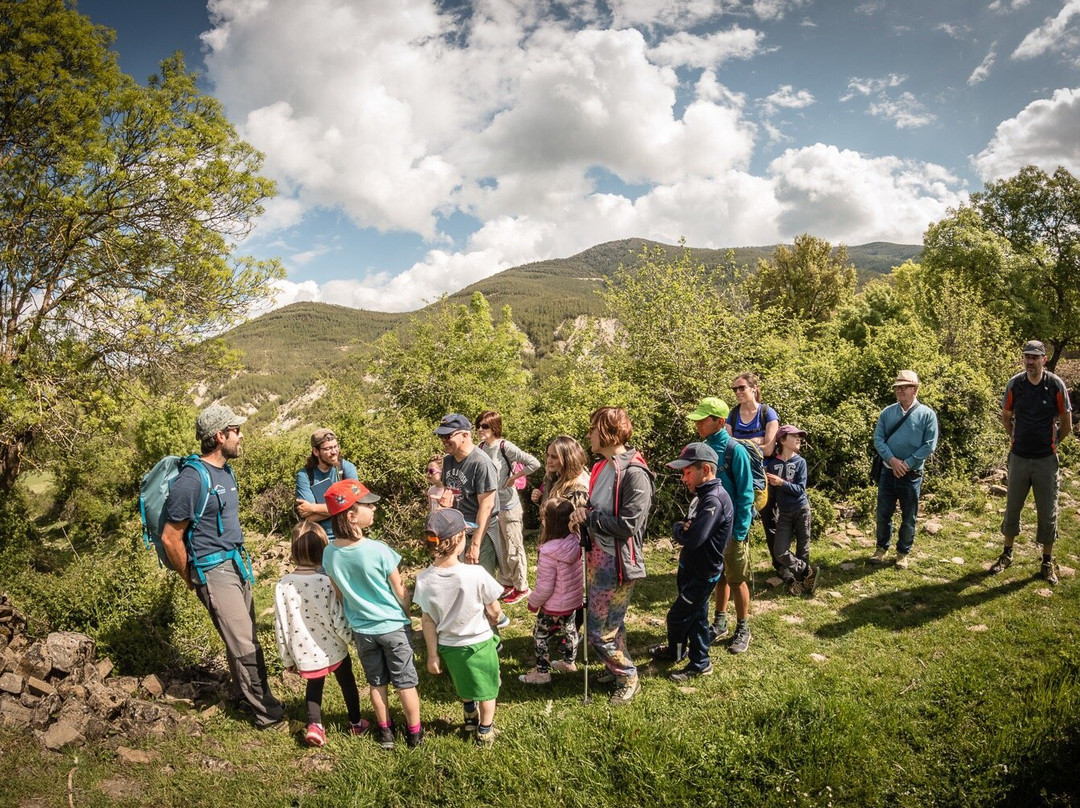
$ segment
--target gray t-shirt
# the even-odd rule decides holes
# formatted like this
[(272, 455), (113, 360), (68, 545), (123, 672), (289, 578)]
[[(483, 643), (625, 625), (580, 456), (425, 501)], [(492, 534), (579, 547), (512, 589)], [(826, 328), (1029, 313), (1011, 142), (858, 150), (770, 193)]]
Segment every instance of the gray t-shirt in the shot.
[[(238, 491), (232, 474), (227, 470), (199, 460), (209, 474), (212, 492), (207, 499), (205, 508), (189, 539), (189, 552), (198, 558), (217, 552), (230, 550), (243, 544), (243, 535), (238, 512), (239, 502)], [(189, 465), (184, 468), (172, 484), (165, 510), (166, 520), (171, 523), (180, 523), (193, 520), (202, 496), (203, 483), (197, 470)], [(218, 534), (218, 514), (220, 510), (223, 532)]]
[(472, 451), (460, 462), (451, 455), (445, 455), (444, 460), (442, 478), (444, 487), (451, 489), (455, 497), (454, 505), (463, 515), (466, 520), (475, 522), (478, 510), (478, 495), (497, 490), (498, 481), (496, 467), (488, 454), (478, 447), (474, 447)]
[(499, 510), (508, 510), (521, 507), (516, 487), (506, 487), (506, 482), (513, 472), (513, 464), (520, 463), (527, 476), (541, 467), (540, 461), (511, 442), (504, 439), (493, 439), (490, 445), (482, 447), (495, 464), (497, 474), (498, 486)]

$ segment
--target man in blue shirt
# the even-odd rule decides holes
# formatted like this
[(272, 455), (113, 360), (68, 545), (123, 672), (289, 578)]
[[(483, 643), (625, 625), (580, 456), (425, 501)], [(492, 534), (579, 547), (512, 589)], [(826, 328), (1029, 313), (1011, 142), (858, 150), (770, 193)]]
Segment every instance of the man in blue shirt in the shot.
[(874, 445), (884, 464), (878, 483), (876, 518), (876, 550), (868, 560), (873, 565), (884, 561), (891, 542), (892, 522), (898, 501), (901, 509), (901, 522), (898, 532), (896, 567), (906, 569), (909, 565), (909, 554), (913, 545), (924, 463), (934, 450), (938, 439), (938, 425), (935, 412), (917, 400), (919, 380), (914, 370), (900, 370), (893, 386), (897, 402), (883, 409), (875, 426)]
[(336, 435), (330, 428), (319, 428), (310, 436), (311, 453), (302, 469), (297, 472), (295, 490), (297, 512), (301, 519), (317, 519), (331, 542), (334, 538), (332, 522), (325, 504), (325, 492), (330, 485), (343, 479), (359, 480), (355, 464), (341, 458), (340, 444)]
[(723, 399), (708, 397), (701, 400), (688, 417), (700, 438), (717, 453), (719, 464), (716, 475), (730, 498), (733, 506), (733, 520), (731, 538), (727, 543), (724, 554), (724, 572), (716, 586), (714, 623), (711, 630), (715, 643), (727, 635), (727, 604), (729, 599), (734, 601), (737, 620), (736, 630), (728, 647), (729, 653), (738, 654), (747, 651), (751, 636), (748, 623), (750, 604), (749, 578), (751, 574), (748, 535), (754, 512), (754, 489), (750, 459), (745, 449), (736, 442), (731, 443), (732, 452), (728, 452), (730, 437), (724, 428), (730, 409)]

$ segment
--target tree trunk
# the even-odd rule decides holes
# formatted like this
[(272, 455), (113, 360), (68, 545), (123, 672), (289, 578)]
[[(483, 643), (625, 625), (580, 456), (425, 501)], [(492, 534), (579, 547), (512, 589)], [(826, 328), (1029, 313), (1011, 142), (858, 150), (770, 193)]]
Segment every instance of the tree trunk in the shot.
[(0, 445), (0, 493), (6, 493), (11, 491), (20, 473), (23, 454), (29, 447), (34, 437), (33, 431), (27, 430)]

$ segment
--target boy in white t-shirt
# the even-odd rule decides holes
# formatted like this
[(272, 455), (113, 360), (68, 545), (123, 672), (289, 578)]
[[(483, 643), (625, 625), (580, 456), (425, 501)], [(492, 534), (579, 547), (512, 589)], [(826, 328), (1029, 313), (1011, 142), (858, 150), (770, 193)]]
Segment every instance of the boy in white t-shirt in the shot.
[(486, 748), (494, 742), (495, 732), (493, 724), (500, 681), (497, 639), (491, 627), (505, 621), (498, 599), (504, 589), (482, 566), (463, 564), (459, 559), (464, 549), (467, 528), (463, 515), (456, 509), (444, 508), (429, 515), (425, 527), (428, 546), (434, 557), (434, 563), (417, 576), (413, 600), (422, 610), (422, 626), (427, 649), (427, 670), (434, 675), (441, 674), (440, 657), (447, 667), (463, 705), (465, 730), (476, 730), (476, 743)]

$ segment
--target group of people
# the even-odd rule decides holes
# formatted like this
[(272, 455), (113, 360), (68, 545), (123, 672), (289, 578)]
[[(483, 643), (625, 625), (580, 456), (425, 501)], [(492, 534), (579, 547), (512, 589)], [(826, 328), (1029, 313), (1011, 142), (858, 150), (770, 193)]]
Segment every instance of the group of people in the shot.
[[(474, 426), (464, 414), (446, 414), (434, 429), (445, 450), (427, 463), (429, 513), (424, 532), (433, 560), (409, 590), (401, 579), (397, 552), (364, 532), (373, 523), (378, 496), (361, 484), (332, 430), (320, 429), (311, 435), (311, 456), (296, 477), (298, 524), (292, 534), (293, 569), (275, 587), (275, 626), (281, 663), (307, 680), (307, 743), (320, 747), (327, 740), (321, 717), (322, 685), (332, 672), (342, 689), (352, 733), (374, 732), (381, 747), (393, 748), (395, 733), (388, 706), (388, 684), (393, 684), (401, 702), (408, 746), (423, 743), (409, 610), (419, 605), (429, 673), (449, 672), (463, 707), (464, 726), (482, 747), (490, 745), (499, 686), (499, 631), (509, 622), (500, 605), (525, 599), (534, 614), (535, 667), (518, 678), (527, 685), (546, 685), (555, 672), (575, 672), (582, 614), (587, 641), (606, 670), (595, 680), (614, 682), (611, 704), (628, 704), (640, 690), (639, 674), (627, 646), (625, 622), (635, 583), (645, 577), (644, 546), (656, 476), (631, 442), (634, 427), (623, 408), (606, 406), (592, 412), (588, 438), (595, 465), (574, 437), (559, 435), (546, 446), (544, 482), (530, 495), (542, 514), (535, 583), (531, 589), (521, 527), (520, 482), (542, 463), (503, 437), (500, 413), (485, 411)], [(709, 648), (728, 637), (728, 601), (734, 601), (735, 623), (727, 650), (741, 654), (750, 647), (749, 528), (759, 511), (773, 566), (792, 594), (813, 593), (819, 570), (810, 563), (810, 513), (806, 461), (799, 455), (806, 432), (781, 420), (761, 399), (759, 380), (747, 372), (733, 380), (734, 410), (718, 397), (705, 397), (686, 416), (699, 437), (669, 463), (693, 496), (686, 516), (672, 525), (672, 539), (681, 546), (674, 601), (667, 614), (667, 641), (648, 649), (653, 659), (687, 664), (671, 674), (677, 682), (712, 673)], [(226, 647), (237, 703), (252, 712), (257, 728), (285, 727), (282, 705), (270, 694), (263, 651), (256, 637), (250, 575), (239, 522), (237, 487), (227, 461), (238, 456), (244, 418), (221, 404), (206, 408), (195, 421), (211, 489), (203, 513), (197, 513), (202, 475), (186, 467), (170, 489), (163, 543), (173, 565), (204, 604)], [(1000, 419), (1011, 438), (1003, 552), (989, 571), (998, 574), (1010, 565), (1024, 500), (1034, 488), (1043, 577), (1056, 584), (1057, 446), (1072, 430), (1071, 404), (1063, 381), (1045, 369), (1045, 348), (1034, 339), (1023, 346), (1025, 370), (1008, 381)], [(880, 412), (873, 441), (879, 459), (876, 548), (869, 563), (884, 563), (891, 543), (893, 517), (900, 506), (896, 567), (909, 566), (924, 465), (938, 443), (937, 415), (918, 399), (919, 379), (913, 370), (901, 370), (893, 383), (897, 402)], [(348, 650), (354, 642), (370, 688), (376, 727), (363, 721)]]

